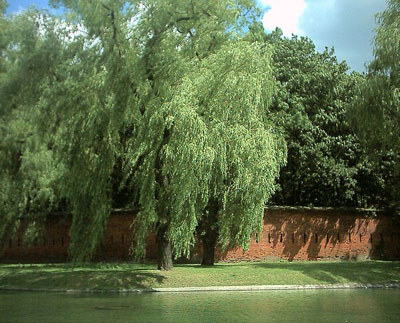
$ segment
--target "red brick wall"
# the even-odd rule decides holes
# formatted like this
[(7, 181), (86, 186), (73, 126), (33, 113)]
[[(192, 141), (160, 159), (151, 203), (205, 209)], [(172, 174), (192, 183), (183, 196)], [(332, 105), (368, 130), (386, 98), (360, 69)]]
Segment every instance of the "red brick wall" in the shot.
[(46, 223), (44, 237), (36, 240), (28, 249), (23, 242), (23, 233), (25, 230), (24, 222), (16, 237), (9, 239), (5, 251), (0, 260), (6, 262), (59, 262), (66, 261), (68, 253), (69, 237), (69, 230), (71, 223), (71, 218), (66, 216), (64, 217), (57, 216), (55, 217), (50, 217)]
[[(227, 261), (273, 259), (307, 260), (330, 259), (400, 259), (400, 226), (388, 216), (378, 213), (378, 217), (368, 218), (366, 212), (328, 209), (290, 208), (268, 208), (265, 213), (263, 231), (257, 240), (252, 240), (248, 251), (244, 252), (239, 248), (227, 251), (217, 250), (217, 259)], [(7, 262), (57, 262), (66, 261), (69, 242), (69, 228), (72, 220), (67, 216), (51, 217), (47, 222), (44, 237), (29, 248), (23, 247), (21, 231), (17, 236), (10, 240), (0, 261)], [(133, 217), (133, 212), (118, 212), (110, 217), (106, 237), (96, 253), (95, 260), (130, 260), (129, 249), (132, 238), (130, 227)], [(156, 259), (156, 249), (154, 235), (149, 237), (147, 252), (147, 259)], [(194, 247), (192, 261), (198, 261), (201, 256), (201, 245)]]
[(296, 208), (272, 208), (265, 211), (263, 230), (262, 234), (258, 241), (252, 240), (248, 251), (244, 252), (240, 248), (219, 254), (221, 260), (248, 260), (275, 259), (302, 260), (335, 259), (398, 259), (400, 255), (400, 226), (392, 220), (390, 216), (381, 215), (373, 218), (368, 218), (366, 212), (348, 211), (344, 210)]

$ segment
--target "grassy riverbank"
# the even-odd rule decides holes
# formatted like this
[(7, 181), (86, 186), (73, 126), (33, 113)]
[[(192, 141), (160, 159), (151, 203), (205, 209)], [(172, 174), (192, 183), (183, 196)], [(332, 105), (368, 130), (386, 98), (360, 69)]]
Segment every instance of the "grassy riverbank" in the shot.
[(367, 261), (363, 262), (260, 262), (220, 263), (212, 267), (202, 267), (198, 265), (178, 265), (172, 270), (167, 272), (157, 271), (154, 264), (112, 263), (94, 263), (73, 268), (68, 264), (44, 264), (16, 265), (0, 264), (0, 288), (33, 288), (62, 289), (78, 289), (109, 290), (163, 287), (187, 287), (220, 286), (265, 285), (293, 285), (349, 283), (371, 283), (375, 284), (392, 283), (400, 283), (400, 262)]

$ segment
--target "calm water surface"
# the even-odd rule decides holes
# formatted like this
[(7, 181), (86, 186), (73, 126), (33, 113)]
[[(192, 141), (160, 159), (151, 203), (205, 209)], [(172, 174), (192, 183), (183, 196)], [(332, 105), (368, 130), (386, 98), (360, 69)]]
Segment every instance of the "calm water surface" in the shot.
[(20, 292), (0, 292), (0, 322), (159, 322), (400, 322), (400, 290), (317, 290), (315, 291), (281, 291), (235, 292), (168, 293), (132, 294), (126, 295), (94, 294), (75, 294)]

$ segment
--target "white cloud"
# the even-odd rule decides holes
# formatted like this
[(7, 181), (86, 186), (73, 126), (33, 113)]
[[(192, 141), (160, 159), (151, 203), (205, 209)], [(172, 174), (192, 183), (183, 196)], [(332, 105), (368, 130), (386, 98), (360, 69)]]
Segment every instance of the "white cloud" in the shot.
[(262, 7), (267, 9), (262, 19), (263, 23), (265, 29), (269, 30), (273, 30), (277, 27), (281, 28), (285, 36), (291, 36), (291, 34), (303, 34), (303, 31), (299, 27), (299, 20), (303, 14), (306, 8), (306, 4), (305, 0), (259, 0)]

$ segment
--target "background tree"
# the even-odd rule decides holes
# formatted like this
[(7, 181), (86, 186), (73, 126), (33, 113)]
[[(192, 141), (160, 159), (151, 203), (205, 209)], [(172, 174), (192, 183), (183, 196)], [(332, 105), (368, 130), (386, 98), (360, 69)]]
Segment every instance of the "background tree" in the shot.
[(398, 174), (400, 138), (399, 134), (400, 120), (400, 12), (400, 1), (396, 0), (387, 0), (387, 9), (377, 15), (378, 26), (376, 30), (376, 35), (374, 41), (374, 60), (369, 64), (365, 82), (360, 85), (358, 95), (354, 103), (349, 110), (349, 115), (353, 125), (371, 153), (375, 157), (375, 160), (382, 160), (382, 154), (391, 156), (396, 162), (396, 167), (391, 169), (392, 176), (397, 176), (397, 185), (394, 186), (392, 192), (393, 204), (399, 206)]
[(346, 116), (346, 107), (354, 97), (357, 85), (363, 80), (363, 76), (356, 73), (347, 74), (348, 67), (345, 62), (339, 63), (334, 55), (333, 49), (317, 52), (312, 41), (308, 38), (294, 36), (290, 38), (283, 37), (279, 29), (264, 37), (266, 42), (272, 44), (274, 49), (274, 74), (277, 80), (277, 89), (271, 109), (274, 113), (274, 122), (282, 127), (288, 146), (288, 163), (281, 171), (279, 181), (280, 189), (274, 197), (274, 203), (282, 205), (347, 206), (369, 206), (378, 202), (375, 198), (375, 192), (383, 190), (382, 173), (367, 160), (359, 139), (349, 125)]
[[(49, 16), (34, 10), (30, 10), (13, 17), (2, 17), (0, 22), (2, 26), (0, 48), (1, 52), (0, 61), (0, 135), (1, 139), (0, 144), (0, 237), (1, 245), (5, 246), (5, 241), (19, 229), (21, 217), (25, 219), (29, 225), (26, 232), (30, 241), (37, 237), (41, 230), (41, 226), (49, 213), (57, 210), (60, 206), (59, 180), (63, 170), (62, 165), (55, 162), (52, 146), (54, 142), (49, 136), (42, 136), (38, 128), (37, 119), (42, 90), (49, 87), (54, 80), (52, 71), (60, 57), (61, 46), (56, 37), (56, 32), (53, 18)], [(4, 1), (1, 7), (4, 13)]]

